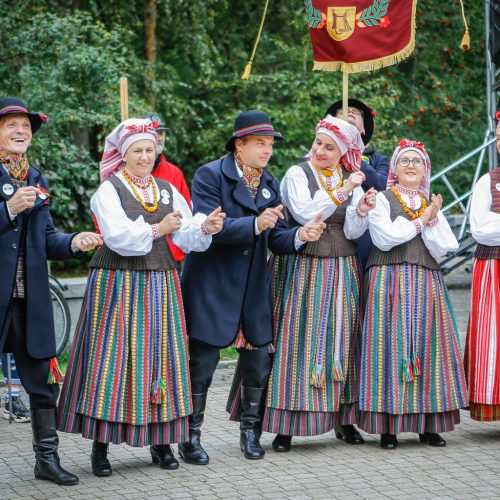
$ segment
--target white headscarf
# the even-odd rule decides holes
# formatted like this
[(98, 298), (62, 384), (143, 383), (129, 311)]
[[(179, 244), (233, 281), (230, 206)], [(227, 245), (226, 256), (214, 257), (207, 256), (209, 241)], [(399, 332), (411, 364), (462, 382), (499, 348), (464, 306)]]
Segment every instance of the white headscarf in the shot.
[(158, 138), (156, 130), (158, 123), (152, 122), (148, 119), (140, 119), (132, 118), (124, 121), (117, 126), (105, 139), (105, 146), (102, 159), (100, 165), (100, 181), (105, 180), (119, 169), (123, 163), (123, 157), (130, 146), (136, 142), (145, 139), (152, 140), (156, 148)]

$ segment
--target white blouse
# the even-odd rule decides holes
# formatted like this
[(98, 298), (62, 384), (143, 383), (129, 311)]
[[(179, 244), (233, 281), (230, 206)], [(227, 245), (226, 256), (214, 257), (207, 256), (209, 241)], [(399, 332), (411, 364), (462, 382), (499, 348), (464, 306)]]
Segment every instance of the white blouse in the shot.
[[(311, 197), (307, 176), (301, 167), (297, 165), (292, 166), (286, 173), (281, 183), (280, 187), (282, 200), (296, 221), (301, 224), (305, 224), (320, 212), (323, 213), (322, 221), (330, 217), (338, 207), (322, 187), (316, 172), (308, 162), (309, 167), (313, 173), (320, 189)], [(351, 194), (349, 203), (347, 207), (344, 225), (344, 233), (347, 239), (353, 240), (361, 236), (367, 230), (367, 217), (360, 217), (356, 212), (356, 208), (364, 193), (362, 187), (357, 187)], [(332, 184), (336, 185), (340, 179), (337, 171), (335, 171), (331, 178)]]
[(470, 209), (470, 224), (472, 236), (478, 243), (489, 246), (500, 246), (500, 214), (495, 212), (491, 211), (492, 199), (490, 186), (491, 182), (491, 178), (489, 172), (480, 178), (476, 184), (473, 191)]
[[(107, 246), (115, 252), (123, 256), (136, 256), (145, 255), (151, 251), (154, 238), (152, 231), (152, 225), (146, 222), (143, 216), (139, 216), (135, 221), (128, 218), (123, 208), (118, 193), (110, 181), (104, 181), (92, 197), (90, 203), (91, 209), (97, 220), (100, 231)], [(172, 242), (187, 253), (191, 251), (205, 251), (211, 244), (212, 236), (203, 234), (200, 228), (207, 216), (201, 213), (193, 215), (186, 201), (173, 185), (171, 185), (173, 196), (173, 211), (179, 210), (182, 216), (180, 229), (170, 235)], [(131, 189), (119, 171), (116, 175), (131, 193), (135, 197)], [(155, 182), (148, 189), (149, 200), (153, 199), (153, 189), (159, 190)], [(158, 193), (158, 202), (162, 204), (162, 195)], [(136, 190), (142, 197), (142, 189)]]
[[(394, 247), (409, 241), (417, 235), (417, 226), (414, 222), (401, 216), (396, 217), (392, 222), (390, 215), (390, 203), (384, 194), (378, 193), (376, 197), (376, 207), (368, 213), (369, 230), (373, 242), (381, 251), (389, 251)], [(459, 248), (459, 244), (443, 214), (439, 210), (437, 220), (430, 224), (422, 224), (422, 239), (430, 254), (436, 259), (451, 251), (455, 251)], [(400, 192), (402, 200), (413, 210), (418, 210), (421, 206), (421, 201), (418, 193), (414, 195)]]

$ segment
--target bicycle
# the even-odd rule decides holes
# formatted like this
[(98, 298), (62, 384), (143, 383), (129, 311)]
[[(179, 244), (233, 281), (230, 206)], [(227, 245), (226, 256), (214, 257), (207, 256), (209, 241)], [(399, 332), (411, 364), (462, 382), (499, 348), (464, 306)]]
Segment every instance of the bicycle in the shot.
[(68, 290), (68, 286), (62, 283), (53, 276), (49, 274), (49, 285), (52, 302), (53, 313), (54, 317), (54, 326), (56, 341), (56, 355), (61, 354), (65, 348), (69, 338), (71, 326), (71, 318), (68, 303), (62, 292)]

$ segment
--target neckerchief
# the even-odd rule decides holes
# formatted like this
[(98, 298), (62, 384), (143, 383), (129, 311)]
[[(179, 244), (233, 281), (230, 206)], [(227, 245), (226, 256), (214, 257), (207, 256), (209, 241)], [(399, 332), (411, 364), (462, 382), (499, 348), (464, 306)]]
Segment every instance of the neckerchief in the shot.
[(29, 164), (27, 156), (25, 153), (23, 154), (16, 155), (7, 151), (4, 149), (0, 148), (0, 162), (6, 169), (11, 177), (12, 178), (19, 181), (24, 181), (27, 179), (29, 172)]
[(243, 174), (242, 181), (249, 191), (251, 196), (254, 201), (257, 195), (260, 184), (261, 177), (264, 169), (259, 169), (251, 167), (244, 165), (239, 156), (235, 152), (235, 158), (237, 163)]

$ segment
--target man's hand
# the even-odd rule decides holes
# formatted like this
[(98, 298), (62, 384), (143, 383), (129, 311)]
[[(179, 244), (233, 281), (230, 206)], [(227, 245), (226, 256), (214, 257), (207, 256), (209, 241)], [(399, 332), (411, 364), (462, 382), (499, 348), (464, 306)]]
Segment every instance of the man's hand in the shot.
[(278, 219), (284, 219), (284, 216), (282, 212), (283, 208), (281, 204), (275, 207), (266, 208), (257, 218), (257, 227), (260, 233), (268, 229), (273, 229), (277, 223)]
[(101, 235), (96, 233), (90, 232), (83, 232), (75, 235), (70, 243), (72, 247), (84, 252), (94, 249), (94, 248), (103, 244), (103, 239)]
[(298, 236), (301, 241), (305, 241), (309, 242), (318, 240), (326, 227), (326, 223), (322, 222), (323, 213), (320, 212), (312, 219), (299, 229), (299, 233)]
[(42, 193), (39, 189), (33, 186), (28, 186), (17, 189), (13, 196), (7, 201), (7, 205), (11, 214), (13, 215), (17, 215), (23, 212), (27, 209), (32, 208), (35, 203), (37, 195)]
[(221, 207), (216, 208), (211, 214), (209, 214), (204, 222), (205, 230), (212, 234), (220, 232), (223, 228), (223, 224), (226, 214), (222, 211)]
[(181, 223), (182, 213), (178, 210), (166, 215), (159, 224), (159, 233), (161, 237), (165, 235), (170, 234), (176, 231), (181, 228)]

